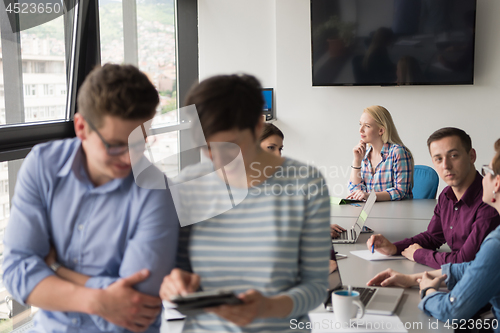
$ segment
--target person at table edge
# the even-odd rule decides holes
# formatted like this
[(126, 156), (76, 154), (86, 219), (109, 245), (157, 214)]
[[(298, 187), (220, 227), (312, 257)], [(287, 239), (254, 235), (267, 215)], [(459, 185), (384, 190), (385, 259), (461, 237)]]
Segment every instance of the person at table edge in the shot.
[(381, 106), (374, 105), (364, 109), (359, 122), (360, 141), (353, 149), (352, 169), (348, 186), (350, 193), (347, 199), (366, 200), (371, 192), (376, 191), (377, 201), (390, 201), (408, 199), (412, 198), (412, 187), (414, 162), (411, 152), (403, 143), (399, 136), (391, 115), (387, 109)]
[[(453, 264), (445, 264), (438, 270), (407, 275), (388, 269), (378, 274), (366, 284), (370, 285), (393, 286), (404, 287), (419, 286), (422, 300), (418, 307), (427, 314), (439, 319), (452, 327), (456, 326), (463, 327), (465, 322), (467, 330), (476, 329), (481, 332), (489, 332), (491, 327), (496, 333), (500, 332), (498, 321), (500, 313), (500, 285), (498, 281), (500, 277), (500, 266), (496, 264), (500, 247), (500, 228), (497, 228), (489, 234), (481, 245), (480, 250), (473, 261)], [(482, 183), (484, 188), (483, 201), (500, 212), (500, 202), (496, 195), (500, 189), (500, 138), (494, 143), (496, 154), (489, 165), (483, 165), (482, 170), (484, 177)], [(489, 302), (494, 318), (483, 318), (482, 314)], [(447, 288), (449, 292), (444, 292), (443, 287)]]
[[(439, 268), (445, 263), (458, 263), (472, 261), (486, 236), (500, 224), (500, 218), (497, 211), (482, 201), (483, 192), (482, 183), (482, 177), (475, 169), (476, 152), (472, 147), (472, 142), (470, 136), (462, 130), (457, 128), (448, 127), (437, 130), (429, 138), (427, 143), (434, 166), (440, 176), (448, 185), (439, 196), (437, 205), (434, 210), (434, 215), (431, 220), (426, 231), (415, 236), (393, 243), (389, 242), (383, 235), (372, 235), (367, 242), (368, 249), (373, 246), (378, 252), (388, 255), (394, 255), (401, 254), (410, 260), (435, 268)], [(440, 252), (436, 250), (446, 242), (450, 248), (452, 252)]]

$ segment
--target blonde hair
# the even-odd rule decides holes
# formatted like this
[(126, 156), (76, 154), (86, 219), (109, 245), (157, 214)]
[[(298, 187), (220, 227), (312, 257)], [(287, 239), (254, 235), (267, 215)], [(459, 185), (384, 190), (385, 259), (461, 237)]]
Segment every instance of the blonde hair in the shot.
[[(379, 127), (384, 128), (384, 132), (382, 136), (382, 141), (385, 143), (397, 144), (405, 148), (409, 153), (411, 157), (411, 169), (413, 174), (414, 168), (414, 162), (413, 157), (410, 150), (406, 147), (400, 138), (397, 130), (394, 123), (391, 115), (387, 109), (381, 106), (374, 105), (364, 109), (363, 112), (371, 116), (375, 121)], [(412, 186), (413, 184), (413, 175), (412, 177)]]
[(382, 136), (383, 143), (391, 143), (400, 145), (406, 147), (400, 138), (394, 123), (391, 115), (387, 109), (381, 106), (374, 105), (369, 107), (365, 108), (363, 112), (369, 114), (375, 121), (379, 127), (384, 128), (384, 132)]

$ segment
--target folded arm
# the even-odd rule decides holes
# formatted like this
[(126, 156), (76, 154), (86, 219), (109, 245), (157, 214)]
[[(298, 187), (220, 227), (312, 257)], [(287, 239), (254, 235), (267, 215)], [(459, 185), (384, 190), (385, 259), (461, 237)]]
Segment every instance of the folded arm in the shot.
[[(10, 222), (6, 230), (3, 268), (4, 272), (3, 276), (6, 287), (17, 301), (39, 307), (50, 311), (79, 312), (96, 315), (106, 323), (110, 322), (134, 331), (145, 330), (144, 323), (156, 319), (156, 315), (151, 318), (152, 313), (158, 314), (161, 309), (161, 302), (158, 296), (158, 289), (165, 271), (173, 267), (173, 259), (169, 262), (165, 258), (159, 259), (160, 254), (153, 258), (152, 264), (158, 265), (158, 284), (153, 286), (148, 278), (149, 273), (139, 272), (142, 268), (152, 269), (153, 265), (149, 267), (139, 267), (131, 265), (132, 258), (125, 260), (126, 265), (122, 269), (124, 276), (107, 278), (108, 282), (103, 290), (92, 289), (82, 286), (83, 282), (87, 283), (93, 279), (99, 279), (72, 275), (75, 283), (57, 277), (44, 261), (50, 249), (50, 226), (47, 216), (47, 209), (43, 193), (47, 193), (47, 189), (42, 185), (40, 171), (44, 167), (39, 165), (38, 151), (34, 150), (25, 160), (19, 173), (12, 205)], [(144, 227), (151, 235), (150, 241), (157, 245), (160, 238), (171, 231), (167, 227), (163, 233), (145, 222)], [(139, 251), (139, 243), (146, 244), (143, 230), (138, 227), (136, 246), (128, 247), (126, 252)], [(156, 247), (157, 252), (176, 246), (177, 224), (175, 219), (173, 244), (163, 247)], [(136, 283), (139, 291), (148, 292), (156, 296), (151, 296), (138, 292), (133, 287)], [(152, 252), (141, 249), (148, 258), (152, 257)], [(169, 215), (165, 213), (160, 221), (164, 222)], [(130, 274), (131, 278), (122, 278)], [(125, 252), (125, 257), (132, 256)], [(74, 272), (65, 272), (71, 274), (79, 274)], [(120, 330), (113, 326), (113, 330)]]
[[(448, 288), (452, 290), (448, 293), (434, 292), (423, 299), (419, 304), (419, 308), (427, 314), (432, 316), (442, 321), (450, 319), (469, 319), (480, 309), (489, 302), (492, 297), (500, 293), (500, 286), (497, 282), (500, 278), (500, 270), (498, 265), (492, 265), (491, 262), (497, 262), (498, 254), (500, 250), (500, 241), (497, 239), (488, 239), (484, 243), (475, 260), (471, 263), (453, 264), (447, 267), (443, 266), (443, 272), (448, 275), (447, 281), (452, 281)], [(452, 282), (457, 282), (454, 286)]]

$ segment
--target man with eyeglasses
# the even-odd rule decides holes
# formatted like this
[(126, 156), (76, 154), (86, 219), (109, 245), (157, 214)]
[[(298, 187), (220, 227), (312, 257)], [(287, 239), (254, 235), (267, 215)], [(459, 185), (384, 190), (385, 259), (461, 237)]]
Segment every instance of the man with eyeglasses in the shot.
[[(146, 76), (133, 66), (106, 65), (91, 72), (81, 87), (78, 98), (78, 112), (73, 119), (77, 138), (57, 141), (35, 146), (26, 158), (18, 175), (9, 224), (6, 230), (3, 268), (5, 285), (17, 301), (41, 308), (35, 318), (35, 330), (47, 332), (86, 332), (159, 331), (161, 306), (159, 288), (163, 278), (174, 268), (179, 224), (169, 190), (152, 190), (137, 186), (132, 173), (131, 154), (142, 157), (145, 145), (144, 140), (129, 144), (129, 136), (134, 129), (142, 126), (154, 116), (159, 100), (158, 93)], [(162, 175), (157, 169), (147, 170)]]
[[(472, 147), (470, 136), (461, 129), (448, 127), (436, 131), (429, 138), (427, 143), (435, 169), (443, 180), (449, 185), (441, 192), (432, 218), (426, 231), (418, 235), (392, 244), (383, 235), (372, 235), (366, 244), (370, 250), (373, 243), (378, 252), (388, 255), (400, 254), (413, 261), (435, 268), (440, 268), (442, 264), (468, 262), (474, 259), (485, 237), (500, 224), (500, 217), (495, 209), (482, 201), (483, 192), (481, 175), (475, 169), (476, 152)], [(380, 274), (368, 283), (379, 284), (386, 279), (390, 279), (392, 272), (388, 270)], [(451, 252), (440, 252), (436, 250), (446, 243), (450, 246)]]

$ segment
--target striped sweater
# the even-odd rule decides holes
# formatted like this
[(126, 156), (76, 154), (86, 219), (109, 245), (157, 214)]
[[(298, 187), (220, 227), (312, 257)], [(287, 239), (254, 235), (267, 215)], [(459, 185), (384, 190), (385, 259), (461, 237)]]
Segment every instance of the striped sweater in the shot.
[[(326, 297), (329, 256), (331, 245), (329, 226), (330, 205), (328, 191), (324, 180), (317, 169), (287, 158), (282, 166), (264, 182), (247, 190), (231, 188), (233, 198), (243, 197), (242, 201), (233, 208), (213, 217), (181, 229), (178, 266), (200, 275), (202, 290), (229, 289), (238, 294), (254, 288), (266, 296), (287, 295), (293, 300), (293, 310), (287, 318), (269, 318), (257, 319), (248, 326), (241, 328), (213, 314), (206, 313), (187, 318), (183, 332), (298, 332), (290, 328), (290, 320), (295, 319), (304, 322), (309, 321), (307, 313), (318, 306)], [(183, 214), (198, 215), (211, 210), (227, 196), (227, 188), (214, 186), (215, 179), (209, 180), (205, 177), (201, 182), (192, 181), (180, 191)], [(177, 180), (188, 179), (194, 180), (213, 171), (212, 163), (203, 163), (185, 169)]]

